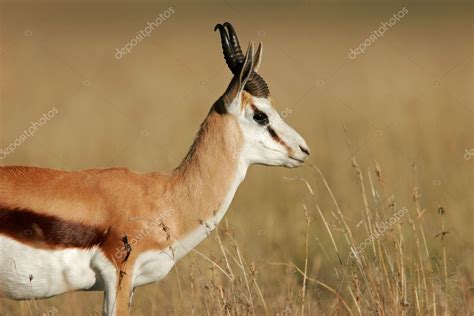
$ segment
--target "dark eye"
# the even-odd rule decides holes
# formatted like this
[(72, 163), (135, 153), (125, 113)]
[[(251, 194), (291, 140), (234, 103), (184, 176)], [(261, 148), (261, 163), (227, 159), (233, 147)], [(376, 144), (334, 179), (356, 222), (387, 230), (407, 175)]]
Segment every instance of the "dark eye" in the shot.
[(267, 125), (269, 122), (268, 116), (265, 113), (261, 112), (256, 112), (253, 117), (253, 118), (258, 124), (263, 125)]

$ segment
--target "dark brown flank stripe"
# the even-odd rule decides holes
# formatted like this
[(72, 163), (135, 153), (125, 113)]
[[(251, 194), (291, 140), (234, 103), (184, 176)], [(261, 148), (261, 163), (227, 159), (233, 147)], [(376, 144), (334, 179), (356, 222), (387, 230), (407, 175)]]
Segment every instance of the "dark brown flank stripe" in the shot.
[(54, 216), (39, 214), (30, 210), (17, 208), (13, 209), (5, 208), (0, 206), (0, 235), (5, 235), (21, 242), (42, 248), (90, 248), (94, 246), (100, 246), (105, 243), (109, 234), (109, 228), (103, 229), (79, 223), (72, 222), (60, 219)]

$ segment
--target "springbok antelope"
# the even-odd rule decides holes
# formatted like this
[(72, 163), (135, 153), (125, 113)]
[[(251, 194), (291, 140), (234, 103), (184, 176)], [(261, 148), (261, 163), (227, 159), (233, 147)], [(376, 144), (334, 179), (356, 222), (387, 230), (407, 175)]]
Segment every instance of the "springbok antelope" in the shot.
[(0, 296), (18, 300), (46, 298), (70, 291), (105, 291), (103, 313), (107, 315), (129, 315), (133, 291), (136, 287), (158, 281), (164, 278), (178, 260), (204, 240), (224, 216), (239, 185), (243, 180), (250, 164), (292, 167), (301, 166), (311, 153), (303, 138), (283, 121), (273, 106), (267, 85), (257, 73), (262, 57), (262, 47), (260, 43), (255, 53), (251, 42), (244, 56), (234, 29), (230, 23), (217, 24), (215, 30), (219, 30), (225, 60), (233, 74), (233, 78), (222, 96), (214, 103), (202, 125), (188, 154), (177, 168), (167, 173), (142, 173), (120, 168), (77, 171), (62, 171), (30, 167), (0, 167)]

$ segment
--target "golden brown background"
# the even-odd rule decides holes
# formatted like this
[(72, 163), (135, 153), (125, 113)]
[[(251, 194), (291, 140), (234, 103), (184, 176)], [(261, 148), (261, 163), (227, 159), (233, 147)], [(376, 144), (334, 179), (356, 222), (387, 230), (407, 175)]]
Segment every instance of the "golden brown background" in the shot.
[[(173, 169), (184, 156), (209, 108), (225, 89), (231, 77), (223, 59), (218, 34), (212, 31), (215, 24), (230, 20), (236, 28), (243, 46), (250, 40), (264, 42), (264, 57), (260, 72), (268, 83), (279, 110), (285, 112), (286, 120), (305, 137), (312, 151), (311, 163), (316, 163), (325, 175), (349, 222), (355, 227), (360, 220), (363, 203), (351, 159), (350, 141), (364, 174), (380, 165), (387, 190), (397, 197), (399, 206), (413, 207), (412, 194), (417, 177), (428, 235), (434, 249), (439, 245), (434, 236), (440, 231), (437, 209), (441, 206), (446, 210), (450, 264), (472, 295), (473, 267), (473, 158), (465, 159), (466, 150), (473, 148), (473, 4), (468, 2), (407, 2), (292, 1), (264, 2), (236, 1), (204, 2), (172, 1), (168, 2), (58, 1), (13, 1), (1, 3), (0, 31), (0, 148), (5, 148), (36, 120), (55, 106), (60, 112), (13, 153), (0, 161), (0, 165), (28, 165), (67, 169), (124, 166), (144, 172)], [(283, 270), (267, 263), (299, 260), (304, 248), (304, 217), (302, 203), (312, 200), (303, 183), (286, 179), (290, 177), (304, 177), (312, 184), (323, 211), (329, 215), (333, 207), (314, 169), (309, 166), (298, 169), (252, 167), (236, 196), (227, 217), (244, 256), (259, 267), (259, 274), (269, 288), (285, 282)], [(0, 299), (0, 315), (40, 315), (56, 307), (61, 315), (81, 315), (100, 309), (102, 295), (95, 293), (70, 293), (41, 302), (14, 302)], [(179, 277), (174, 270), (162, 283), (140, 288), (135, 295), (134, 314), (141, 315), (189, 314), (177, 307), (188, 284), (184, 281), (177, 287)], [(314, 210), (310, 210), (314, 217), (310, 234), (311, 276), (332, 283), (331, 263), (324, 259), (315, 238), (317, 231), (322, 244), (329, 244)], [(348, 58), (349, 49), (357, 46), (402, 7), (408, 8), (408, 14), (354, 60)], [(122, 47), (150, 22), (170, 7), (176, 12), (119, 61), (114, 57), (116, 49)], [(190, 263), (207, 264), (199, 257), (191, 255), (178, 264), (183, 281)], [(210, 239), (197, 249), (210, 256), (219, 245)]]

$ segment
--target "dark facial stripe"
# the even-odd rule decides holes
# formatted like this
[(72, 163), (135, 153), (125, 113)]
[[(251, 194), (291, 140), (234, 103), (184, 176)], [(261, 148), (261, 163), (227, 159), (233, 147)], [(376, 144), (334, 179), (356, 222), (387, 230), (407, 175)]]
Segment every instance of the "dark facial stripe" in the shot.
[(288, 152), (289, 156), (290, 155), (292, 154), (292, 150), (279, 136), (273, 128), (269, 125), (267, 128), (273, 140), (285, 147)]
[(269, 126), (267, 127), (269, 132), (272, 137), (276, 142), (281, 144), (283, 141), (281, 139), (271, 126)]
[[(285, 141), (282, 140), (273, 128), (269, 125), (268, 124), (267, 128), (273, 140), (285, 147), (289, 155), (292, 155), (293, 151), (290, 146), (287, 145)], [(251, 104), (251, 107), (254, 112), (262, 112), (253, 104)]]
[(109, 229), (103, 229), (78, 223), (71, 222), (60, 219), (54, 216), (39, 214), (26, 209), (10, 209), (0, 207), (0, 234), (8, 236), (18, 241), (40, 247), (65, 248), (75, 247), (76, 248), (88, 248), (103, 244), (106, 238), (109, 233)]

